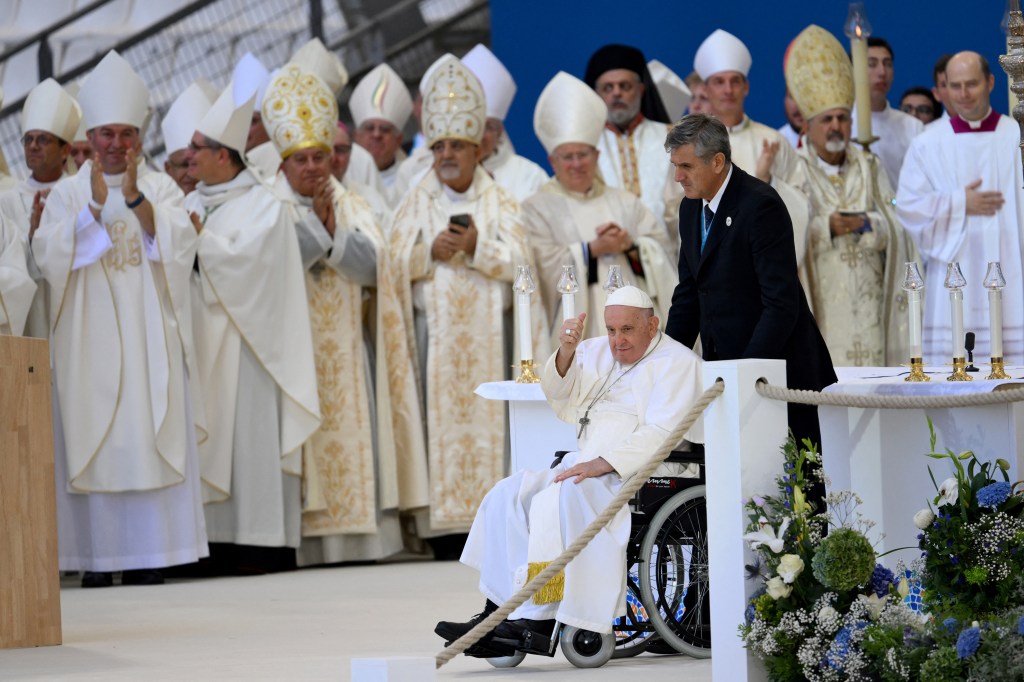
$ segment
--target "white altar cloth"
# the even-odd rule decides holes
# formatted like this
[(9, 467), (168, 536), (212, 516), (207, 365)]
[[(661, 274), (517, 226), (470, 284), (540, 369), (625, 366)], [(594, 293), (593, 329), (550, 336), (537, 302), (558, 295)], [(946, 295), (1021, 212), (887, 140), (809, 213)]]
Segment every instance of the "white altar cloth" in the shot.
[(525, 469), (543, 470), (550, 467), (556, 451), (562, 450), (571, 451), (576, 449), (576, 435), (571, 425), (558, 419), (545, 398), (540, 383), (520, 384), (512, 381), (482, 383), (474, 392), (485, 399), (508, 401), (511, 453), (510, 474)]
[[(920, 532), (912, 523), (913, 514), (930, 503), (937, 494), (928, 473), (929, 466), (939, 484), (954, 472), (951, 462), (924, 457), (930, 448), (927, 417), (931, 417), (937, 437), (936, 450), (974, 451), (983, 462), (1003, 458), (1010, 462), (1010, 481), (1018, 480), (1024, 448), (1024, 402), (985, 406), (933, 409), (869, 409), (823, 406), (819, 408), (825, 472), (830, 481), (829, 490), (852, 490), (864, 500), (859, 510), (864, 517), (877, 523), (869, 537), (878, 538), (875, 548), (880, 553), (903, 547), (912, 549), (895, 552), (883, 560), (891, 568), (900, 557), (908, 564), (919, 556), (916, 536)], [(839, 381), (823, 391), (829, 393), (926, 396), (990, 392), (1003, 385), (1024, 386), (1024, 379), (993, 381), (983, 379), (989, 368), (982, 364), (971, 382), (946, 382), (951, 367), (926, 367), (932, 380), (924, 383), (905, 383), (906, 368), (836, 368)], [(1006, 372), (1015, 378), (1024, 375), (1021, 367), (1007, 367)]]

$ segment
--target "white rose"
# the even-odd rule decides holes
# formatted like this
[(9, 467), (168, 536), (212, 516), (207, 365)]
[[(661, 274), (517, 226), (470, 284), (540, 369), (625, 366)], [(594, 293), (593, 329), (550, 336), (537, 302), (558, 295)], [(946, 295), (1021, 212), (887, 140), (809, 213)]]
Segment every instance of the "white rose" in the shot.
[(766, 581), (766, 588), (767, 592), (772, 598), (777, 600), (788, 597), (791, 594), (793, 587), (784, 583), (782, 577), (776, 576)]
[(958, 485), (956, 477), (949, 477), (939, 487), (938, 491), (940, 497), (936, 503), (938, 506), (949, 505), (955, 505), (958, 499)]
[(924, 530), (928, 528), (931, 525), (935, 518), (933, 512), (929, 509), (922, 509), (914, 515), (913, 520), (914, 525), (919, 529)]
[(798, 555), (790, 554), (786, 554), (781, 557), (777, 572), (778, 574), (786, 584), (791, 584), (802, 572), (805, 566), (804, 561)]
[(822, 623), (827, 623), (839, 617), (838, 613), (832, 606), (824, 606), (819, 611), (817, 615), (818, 621)]

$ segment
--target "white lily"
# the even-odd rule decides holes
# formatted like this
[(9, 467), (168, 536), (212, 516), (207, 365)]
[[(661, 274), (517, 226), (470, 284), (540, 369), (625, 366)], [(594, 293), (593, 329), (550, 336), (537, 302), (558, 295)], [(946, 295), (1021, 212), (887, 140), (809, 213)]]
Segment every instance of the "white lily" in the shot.
[(958, 499), (958, 483), (956, 477), (951, 477), (944, 480), (938, 489), (940, 497), (936, 504), (939, 506), (948, 505), (955, 505)]
[(785, 535), (791, 520), (788, 516), (784, 518), (777, 534), (776, 533), (774, 527), (770, 525), (764, 516), (759, 518), (759, 530), (757, 531), (745, 534), (743, 538), (751, 543), (751, 549), (755, 550), (763, 544), (768, 546), (772, 552), (777, 554), (783, 550), (785, 541)]

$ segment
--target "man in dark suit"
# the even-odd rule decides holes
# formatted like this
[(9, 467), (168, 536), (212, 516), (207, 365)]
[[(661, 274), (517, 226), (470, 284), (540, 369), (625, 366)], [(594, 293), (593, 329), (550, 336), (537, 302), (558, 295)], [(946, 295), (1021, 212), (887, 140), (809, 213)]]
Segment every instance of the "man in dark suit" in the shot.
[[(798, 278), (792, 223), (784, 203), (772, 187), (732, 165), (728, 131), (721, 122), (702, 113), (683, 117), (666, 137), (666, 147), (685, 195), (679, 210), (680, 249), (679, 276), (667, 320), (667, 334), (691, 348), (700, 334), (704, 360), (763, 358), (786, 360), (787, 384), (790, 388), (819, 390), (837, 380), (826, 345), (811, 314)], [(789, 425), (799, 443), (804, 437), (819, 445), (821, 440), (816, 407), (789, 403)]]

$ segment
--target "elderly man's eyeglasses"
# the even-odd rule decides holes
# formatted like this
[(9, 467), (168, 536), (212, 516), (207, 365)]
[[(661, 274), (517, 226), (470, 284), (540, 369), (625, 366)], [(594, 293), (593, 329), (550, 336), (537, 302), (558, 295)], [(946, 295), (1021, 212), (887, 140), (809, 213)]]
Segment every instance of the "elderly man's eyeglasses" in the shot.
[(906, 113), (913, 114), (915, 113), (921, 115), (934, 115), (934, 110), (932, 106), (928, 104), (913, 105), (909, 104), (905, 104), (901, 106), (901, 110)]
[(22, 144), (27, 147), (36, 144), (42, 147), (48, 146), (52, 143), (57, 142), (57, 138), (53, 135), (45, 134), (34, 135), (30, 134), (25, 134), (21, 139)]

